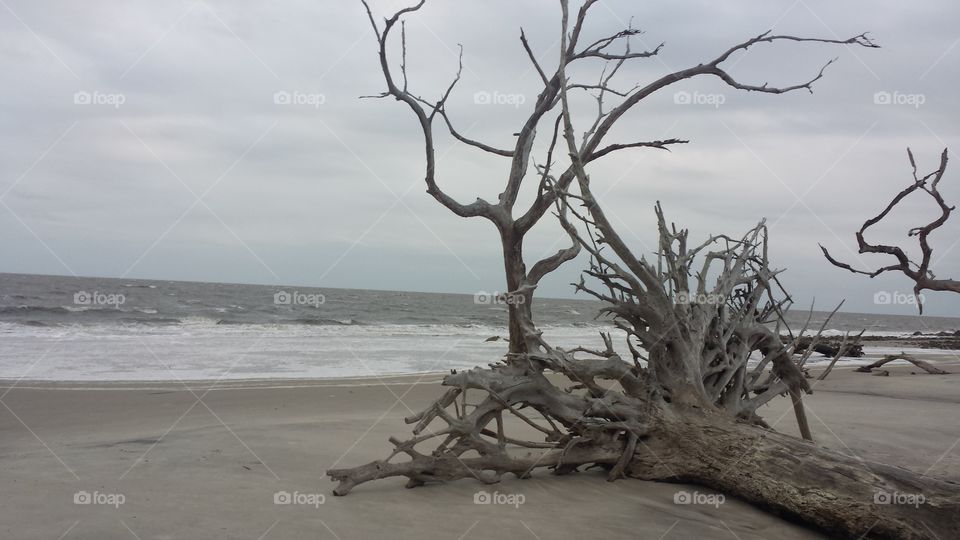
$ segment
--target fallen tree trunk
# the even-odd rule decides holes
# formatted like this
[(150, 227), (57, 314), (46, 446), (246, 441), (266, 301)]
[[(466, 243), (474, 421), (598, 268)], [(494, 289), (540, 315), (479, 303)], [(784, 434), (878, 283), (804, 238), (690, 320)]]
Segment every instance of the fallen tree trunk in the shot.
[[(737, 420), (720, 411), (644, 401), (630, 404), (608, 395), (601, 404), (589, 396), (564, 392), (539, 375), (525, 372), (514, 365), (500, 365), (492, 370), (477, 369), (451, 374), (442, 383), (453, 388), (423, 413), (408, 418), (418, 436), (408, 442), (390, 438), (396, 448), (389, 458), (353, 468), (331, 470), (326, 473), (339, 483), (333, 494), (344, 495), (363, 482), (399, 476), (408, 478), (407, 487), (471, 477), (485, 483), (498, 483), (507, 475), (526, 479), (537, 469), (550, 469), (556, 474), (569, 474), (591, 465), (605, 468), (611, 481), (621, 477), (701, 485), (741, 499), (792, 521), (803, 523), (840, 537), (890, 539), (955, 538), (960, 531), (960, 485), (920, 475), (909, 470), (862, 460), (756, 425)], [(540, 426), (546, 433), (544, 448), (532, 448), (524, 441), (507, 442), (501, 425), (504, 411), (518, 411), (523, 406), (544, 412), (561, 424), (568, 423), (579, 435)], [(488, 395), (471, 413), (456, 405), (468, 389), (484, 390)], [(416, 451), (416, 444), (434, 438), (444, 438), (444, 443), (429, 455)], [(622, 420), (601, 422), (584, 418), (611, 412)], [(445, 420), (448, 426), (434, 432), (426, 427), (437, 418)], [(390, 462), (397, 453), (411, 457), (408, 461)], [(464, 457), (469, 450), (477, 450), (477, 457)], [(496, 430), (481, 427), (493, 422), (498, 424)]]
[(664, 429), (651, 434), (637, 447), (636, 456), (627, 470), (630, 476), (647, 479), (676, 481), (701, 485), (735, 496), (791, 520), (808, 524), (835, 535), (850, 538), (945, 539), (960, 536), (960, 485), (927, 477), (905, 469), (857, 459), (774, 431), (722, 420), (710, 415), (693, 412), (680, 415)]
[(861, 372), (870, 372), (874, 369), (878, 368), (894, 360), (905, 360), (909, 362), (931, 374), (949, 374), (949, 372), (936, 367), (925, 361), (902, 352), (899, 354), (886, 356), (882, 359), (869, 365), (859, 367), (854, 371)]
[[(863, 346), (858, 339), (854, 339), (847, 343), (829, 342), (815, 341), (814, 337), (804, 337), (799, 341), (794, 353), (804, 353), (809, 347), (815, 352), (828, 357), (833, 357), (838, 355), (842, 357), (860, 357), (864, 356)], [(791, 341), (788, 337), (784, 336), (785, 343)]]

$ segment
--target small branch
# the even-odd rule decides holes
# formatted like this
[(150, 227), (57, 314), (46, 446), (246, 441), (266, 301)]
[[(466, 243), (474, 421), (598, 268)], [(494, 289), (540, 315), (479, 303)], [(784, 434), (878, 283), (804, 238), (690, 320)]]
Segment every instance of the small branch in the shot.
[(636, 148), (643, 147), (660, 149), (670, 151), (669, 146), (677, 144), (686, 144), (690, 141), (672, 138), (671, 139), (642, 142), (628, 143), (612, 144), (591, 153), (586, 161), (592, 161), (604, 156), (614, 151), (630, 148)]
[(522, 28), (521, 29), (521, 34), (520, 39), (523, 47), (528, 57), (535, 68), (545, 86), (549, 85), (549, 81), (533, 53)]

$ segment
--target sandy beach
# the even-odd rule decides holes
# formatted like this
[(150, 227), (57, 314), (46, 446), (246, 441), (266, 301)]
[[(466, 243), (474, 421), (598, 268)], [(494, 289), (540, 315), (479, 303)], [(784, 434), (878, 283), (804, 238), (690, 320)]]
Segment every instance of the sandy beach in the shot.
[[(6, 538), (172, 539), (179, 538), (279, 539), (284, 538), (665, 538), (823, 538), (818, 533), (786, 522), (742, 502), (727, 498), (719, 509), (709, 504), (674, 504), (676, 493), (700, 494), (700, 501), (716, 501), (710, 490), (698, 487), (628, 480), (610, 483), (597, 471), (557, 477), (542, 472), (525, 481), (511, 479), (490, 487), (468, 480), (405, 491), (402, 480), (391, 479), (358, 487), (349, 497), (333, 497), (325, 469), (360, 464), (386, 456), (389, 436), (409, 433), (402, 419), (439, 394), (439, 375), (365, 379), (172, 383), (58, 383), (23, 381), (3, 385), (0, 415), (0, 482), (4, 487), (0, 535)], [(954, 357), (935, 353), (925, 357), (954, 373), (943, 376), (926, 375), (909, 366), (891, 367), (889, 376), (874, 376), (839, 367), (805, 400), (817, 442), (863, 459), (884, 461), (942, 478), (960, 481), (959, 427), (955, 420), (960, 414), (960, 366)], [(762, 412), (780, 430), (794, 434), (796, 426), (786, 400), (780, 399)], [(479, 491), (489, 492), (495, 504), (474, 504)]]
[(170, 540), (771, 539), (960, 540), (960, 309), (956, 99), (960, 3), (790, 2), (694, 2), (355, 0), (348, 2), (60, 2), (55, 9), (30, 0), (0, 0), (3, 25), (4, 114), (0, 198), (0, 539)]

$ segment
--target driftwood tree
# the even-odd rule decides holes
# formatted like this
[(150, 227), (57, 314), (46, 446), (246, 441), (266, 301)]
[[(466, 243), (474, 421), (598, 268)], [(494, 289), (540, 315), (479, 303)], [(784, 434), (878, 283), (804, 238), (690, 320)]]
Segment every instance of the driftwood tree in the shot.
[[(811, 390), (798, 366), (814, 351), (812, 347), (796, 364), (792, 356), (807, 327), (785, 348), (778, 329), (788, 328), (784, 315), (792, 302), (777, 281), (778, 272), (769, 268), (767, 234), (763, 221), (738, 240), (724, 235), (712, 236), (696, 247), (688, 248), (688, 231), (669, 227), (659, 204), (656, 208), (659, 236), (656, 266), (635, 258), (610, 224), (594, 198), (588, 180), (580, 184), (581, 196), (563, 195), (581, 200), (588, 213), (582, 214), (570, 210), (591, 232), (587, 240), (577, 236), (592, 258), (586, 274), (600, 284), (591, 288), (583, 278), (575, 287), (607, 304), (600, 312), (614, 316), (614, 325), (624, 332), (635, 370), (646, 375), (646, 390), (669, 404), (720, 409), (737, 420), (768, 427), (756, 410), (780, 394), (791, 393), (801, 435), (812, 440), (800, 397)], [(608, 344), (606, 352), (586, 351), (601, 358), (619, 357)], [(755, 366), (748, 365), (753, 353), (757, 351), (764, 356)], [(611, 255), (604, 254), (604, 246), (610, 246)]]
[[(912, 182), (892, 199), (880, 213), (864, 222), (856, 237), (859, 254), (869, 253), (890, 255), (896, 259), (895, 263), (873, 270), (859, 270), (834, 258), (824, 246), (820, 246), (824, 255), (831, 264), (857, 274), (867, 275), (872, 278), (887, 272), (900, 272), (914, 282), (914, 292), (919, 312), (923, 313), (922, 290), (960, 292), (960, 281), (953, 279), (940, 279), (936, 277), (931, 266), (931, 258), (933, 250), (929, 243), (929, 235), (946, 223), (955, 207), (948, 205), (939, 191), (939, 183), (945, 173), (948, 160), (948, 150), (944, 149), (940, 157), (939, 168), (923, 176), (918, 174), (917, 166), (912, 152), (908, 147), (907, 151), (912, 171)], [(866, 230), (886, 218), (904, 199), (916, 192), (924, 193), (934, 200), (939, 210), (939, 215), (929, 223), (908, 230), (908, 237), (916, 236), (921, 254), (920, 262), (912, 261), (902, 247), (892, 245), (872, 244), (865, 239)]]
[[(571, 19), (566, 1), (562, 1), (561, 49), (555, 71), (546, 72), (521, 31), (521, 45), (545, 85), (509, 151), (466, 138), (454, 129), (445, 105), (459, 77), (433, 102), (408, 91), (405, 38), (401, 29), (402, 60), (398, 82), (387, 57), (390, 34), (402, 17), (423, 7), (424, 2), (397, 12), (380, 25), (364, 2), (378, 39), (380, 61), (388, 89), (381, 95), (405, 102), (418, 119), (425, 139), (427, 192), (460, 217), (485, 217), (496, 226), (502, 243), (507, 286), (511, 297), (509, 350), (502, 362), (450, 374), (442, 382), (449, 389), (427, 409), (406, 419), (414, 428), (410, 440), (389, 439), (395, 448), (387, 458), (354, 468), (326, 471), (338, 483), (333, 493), (344, 496), (360, 483), (388, 477), (407, 477), (409, 487), (465, 477), (495, 483), (508, 473), (524, 479), (541, 467), (562, 475), (586, 466), (605, 467), (611, 480), (624, 477), (697, 483), (733, 494), (765, 508), (839, 534), (872, 537), (925, 538), (934, 531), (943, 539), (960, 527), (960, 498), (956, 485), (923, 477), (902, 469), (862, 461), (768, 429), (756, 409), (780, 394), (792, 395), (802, 431), (807, 432), (799, 396), (809, 388), (792, 356), (792, 351), (766, 323), (780, 319), (788, 300), (777, 293), (776, 272), (768, 266), (764, 223), (739, 238), (714, 236), (696, 248), (687, 247), (687, 233), (670, 227), (658, 206), (659, 241), (656, 265), (634, 256), (607, 220), (593, 194), (585, 166), (611, 153), (640, 147), (665, 148), (686, 141), (605, 142), (612, 127), (638, 102), (669, 85), (701, 75), (716, 76), (735, 89), (774, 93), (810, 88), (824, 70), (805, 83), (782, 87), (741, 84), (720, 66), (732, 56), (762, 42), (801, 41), (876, 47), (864, 34), (845, 40), (804, 38), (766, 33), (736, 45), (712, 60), (621, 92), (610, 84), (624, 62), (656, 55), (660, 48), (634, 53), (628, 43), (639, 31), (629, 28), (587, 44), (581, 43), (588, 12), (597, 0), (586, 0)], [(530, 306), (538, 280), (584, 250), (591, 254), (590, 282), (577, 287), (604, 300), (618, 327), (626, 334), (629, 362), (619, 355), (610, 334), (603, 334), (603, 349), (552, 347), (535, 327)], [(510, 160), (505, 188), (498, 201), (461, 204), (442, 192), (436, 181), (432, 128), (439, 118), (460, 142)], [(528, 230), (553, 208), (571, 242), (568, 247), (526, 269), (521, 241)], [(554, 115), (546, 158), (535, 165), (536, 198), (525, 212), (514, 218), (514, 204), (528, 170), (538, 125)], [(592, 91), (601, 112), (577, 143), (568, 92)], [(568, 65), (599, 59), (609, 63), (598, 83), (578, 83), (567, 78)], [(919, 508), (873, 504), (878, 492), (923, 493), (930, 503)], [(762, 356), (758, 366), (747, 362), (755, 351)], [(619, 101), (608, 109), (605, 100)]]

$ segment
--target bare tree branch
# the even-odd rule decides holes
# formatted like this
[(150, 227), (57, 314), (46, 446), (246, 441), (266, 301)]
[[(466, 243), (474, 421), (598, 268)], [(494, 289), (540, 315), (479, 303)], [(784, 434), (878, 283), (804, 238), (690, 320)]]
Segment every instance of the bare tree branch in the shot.
[[(908, 157), (912, 167), (913, 182), (894, 197), (879, 214), (865, 221), (856, 236), (859, 253), (869, 253), (890, 255), (896, 259), (896, 263), (870, 271), (857, 269), (834, 258), (824, 246), (820, 247), (826, 259), (833, 265), (856, 274), (863, 274), (872, 278), (886, 272), (898, 271), (913, 281), (919, 312), (923, 313), (923, 303), (920, 294), (923, 290), (946, 291), (960, 293), (960, 281), (951, 279), (937, 279), (930, 267), (933, 250), (929, 243), (929, 235), (946, 223), (955, 207), (947, 205), (939, 191), (939, 183), (945, 173), (948, 160), (948, 150), (944, 149), (941, 154), (939, 167), (926, 175), (919, 176), (912, 151), (908, 148)], [(902, 247), (882, 244), (871, 244), (864, 239), (866, 230), (886, 218), (891, 211), (907, 197), (916, 192), (924, 192), (935, 201), (940, 212), (938, 216), (928, 224), (910, 229), (907, 236), (917, 236), (921, 254), (920, 262), (912, 262)]]

